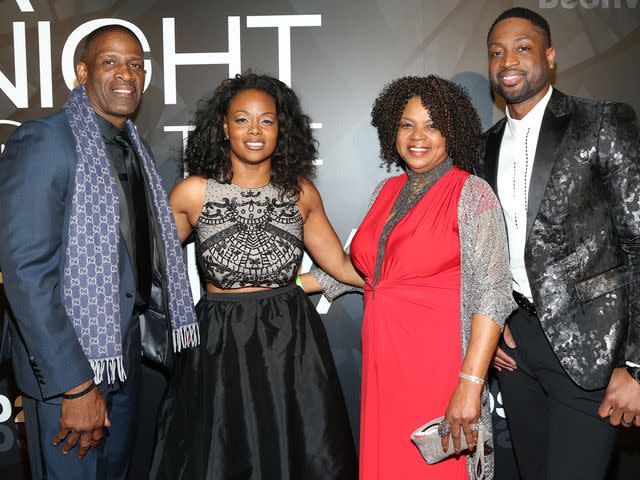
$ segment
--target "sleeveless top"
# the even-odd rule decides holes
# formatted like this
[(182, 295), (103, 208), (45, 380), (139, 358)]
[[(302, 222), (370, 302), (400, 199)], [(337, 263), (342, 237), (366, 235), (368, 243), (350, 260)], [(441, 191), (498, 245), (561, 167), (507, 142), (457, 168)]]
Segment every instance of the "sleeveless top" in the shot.
[(249, 287), (265, 287), (274, 288), (287, 285), (293, 281), (303, 256), (303, 221), (299, 210), (293, 199), (282, 196), (272, 184), (257, 188), (245, 188), (232, 184), (219, 183), (207, 178), (203, 210), (194, 228), (196, 235), (196, 254), (201, 272), (206, 283), (225, 289)]

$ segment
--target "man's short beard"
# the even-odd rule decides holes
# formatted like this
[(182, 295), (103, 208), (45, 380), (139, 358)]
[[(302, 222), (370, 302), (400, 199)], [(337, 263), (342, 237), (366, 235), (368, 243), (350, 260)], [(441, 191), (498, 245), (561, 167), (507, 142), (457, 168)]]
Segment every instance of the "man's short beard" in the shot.
[(549, 84), (549, 77), (548, 72), (537, 79), (538, 81), (532, 85), (525, 77), (523, 88), (516, 92), (509, 94), (507, 94), (499, 83), (492, 85), (494, 92), (501, 96), (506, 102), (508, 104), (512, 105), (520, 103), (533, 97), (545, 88), (545, 86)]

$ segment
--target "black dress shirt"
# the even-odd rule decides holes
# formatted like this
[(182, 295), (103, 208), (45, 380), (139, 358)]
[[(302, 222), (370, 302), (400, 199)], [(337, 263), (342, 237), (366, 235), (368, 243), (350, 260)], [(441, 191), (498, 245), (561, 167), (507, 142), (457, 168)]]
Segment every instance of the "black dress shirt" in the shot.
[(146, 193), (145, 181), (139, 160), (124, 130), (120, 130), (115, 126), (97, 114), (97, 122), (102, 134), (106, 149), (107, 155), (114, 170), (117, 174), (121, 189), (119, 193), (120, 205), (120, 230), (126, 246), (136, 279), (136, 298), (135, 305), (137, 310), (144, 310), (149, 302), (151, 279), (153, 238), (150, 231), (149, 213), (150, 209)]

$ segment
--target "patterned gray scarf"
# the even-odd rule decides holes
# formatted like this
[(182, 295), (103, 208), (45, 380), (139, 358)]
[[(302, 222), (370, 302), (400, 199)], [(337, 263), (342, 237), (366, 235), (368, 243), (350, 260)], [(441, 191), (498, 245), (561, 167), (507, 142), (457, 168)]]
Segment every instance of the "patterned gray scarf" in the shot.
[[(117, 186), (106, 151), (105, 145), (92, 108), (83, 86), (78, 86), (72, 92), (64, 108), (76, 142), (77, 163), (69, 226), (69, 235), (63, 277), (63, 303), (85, 353), (94, 371), (94, 382), (100, 383), (106, 374), (108, 383), (127, 379), (123, 364), (119, 301), (119, 203)], [(199, 335), (190, 288), (175, 224), (161, 181), (150, 153), (142, 143), (131, 120), (127, 120), (126, 130), (140, 161), (153, 198), (153, 211), (159, 222), (163, 247), (166, 257), (166, 267), (168, 312), (172, 328), (174, 351), (199, 344)]]

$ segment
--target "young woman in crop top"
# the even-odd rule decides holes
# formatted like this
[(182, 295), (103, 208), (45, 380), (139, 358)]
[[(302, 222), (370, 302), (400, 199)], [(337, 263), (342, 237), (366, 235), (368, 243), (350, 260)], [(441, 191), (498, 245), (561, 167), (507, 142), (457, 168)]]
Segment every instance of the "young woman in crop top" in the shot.
[(158, 436), (151, 477), (171, 479), (356, 479), (356, 456), (343, 396), (323, 325), (311, 302), (294, 281), (305, 247), (325, 270), (345, 283), (364, 284), (354, 270), (324, 212), (320, 195), (311, 181), (317, 152), (307, 116), (302, 113), (295, 93), (281, 81), (263, 75), (247, 74), (223, 81), (208, 102), (196, 113), (194, 129), (185, 152), (190, 177), (179, 183), (169, 196), (182, 242), (195, 232), (198, 263), (208, 291), (197, 306), (201, 337), (200, 348), (179, 354), (161, 411)]

